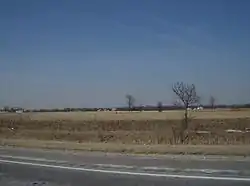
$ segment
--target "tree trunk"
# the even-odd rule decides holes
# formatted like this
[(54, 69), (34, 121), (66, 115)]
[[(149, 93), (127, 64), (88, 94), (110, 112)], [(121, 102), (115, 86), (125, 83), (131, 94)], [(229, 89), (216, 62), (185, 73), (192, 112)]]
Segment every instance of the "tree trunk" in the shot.
[(188, 121), (189, 123), (188, 118), (188, 112), (187, 108), (185, 108), (184, 121), (183, 119), (182, 125), (180, 137), (181, 143), (184, 144), (187, 139), (188, 141), (188, 133), (186, 137), (185, 134), (186, 129), (187, 131), (188, 125)]
[(184, 117), (184, 123), (183, 130), (186, 130), (188, 127), (188, 111), (186, 107)]

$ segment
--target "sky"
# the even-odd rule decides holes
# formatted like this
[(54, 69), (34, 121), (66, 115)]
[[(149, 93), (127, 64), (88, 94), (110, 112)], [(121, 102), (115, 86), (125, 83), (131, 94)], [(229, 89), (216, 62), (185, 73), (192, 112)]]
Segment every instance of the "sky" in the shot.
[(218, 104), (238, 104), (250, 102), (250, 11), (250, 1), (244, 0), (107, 0), (36, 0), (1, 0), (0, 5), (0, 106), (19, 106), (27, 108), (95, 107), (113, 107), (126, 105), (125, 95), (130, 94), (134, 96), (137, 104), (156, 104), (159, 100), (166, 104), (172, 104), (176, 98), (171, 88), (173, 83), (180, 81), (196, 85), (197, 92), (200, 96), (203, 104), (207, 103), (211, 95), (215, 97)]

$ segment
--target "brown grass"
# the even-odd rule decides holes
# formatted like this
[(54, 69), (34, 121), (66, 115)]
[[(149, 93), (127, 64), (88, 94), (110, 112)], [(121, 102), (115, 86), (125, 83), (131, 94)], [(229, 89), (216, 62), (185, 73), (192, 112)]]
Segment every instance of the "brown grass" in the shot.
[[(8, 113), (0, 113), (0, 119), (9, 118), (14, 118), (18, 119), (19, 118), (33, 120), (37, 120), (42, 121), (40, 120), (51, 121), (63, 120), (74, 121), (89, 121), (96, 120), (100, 121), (115, 120), (180, 120), (183, 116), (183, 111), (172, 111), (158, 112), (154, 111), (136, 112), (120, 112), (117, 114), (114, 112), (67, 112), (45, 113), (24, 113), (20, 114), (12, 113), (14, 114)], [(241, 118), (246, 118), (246, 117), (250, 118), (250, 109), (237, 111), (225, 110), (205, 110), (197, 112), (190, 112), (195, 119), (220, 119)]]
[[(5, 139), (27, 139), (50, 140), (55, 140), (77, 142), (84, 143), (88, 142), (101, 143), (134, 144), (152, 145), (165, 144), (180, 144), (179, 134), (182, 115), (182, 111), (170, 111), (162, 113), (154, 112), (131, 113), (127, 112), (116, 114), (112, 112), (107, 112), (85, 113), (81, 112), (71, 113), (36, 113), (14, 114), (0, 114), (0, 138)], [(193, 118), (187, 131), (189, 136), (188, 144), (205, 145), (246, 144), (250, 144), (250, 132), (234, 133), (227, 133), (225, 129), (235, 129), (245, 131), (250, 127), (250, 122), (249, 111), (229, 111), (222, 110), (218, 111), (205, 111), (192, 113)], [(90, 119), (91, 114), (95, 114), (94, 119)], [(206, 131), (209, 133), (199, 133), (199, 131)], [(168, 116), (164, 120), (164, 116)]]
[(70, 150), (93, 151), (112, 152), (125, 153), (148, 154), (189, 154), (216, 155), (231, 155), (250, 156), (250, 145), (227, 145), (229, 146), (221, 145), (212, 146), (210, 145), (141, 145), (121, 144), (117, 145), (117, 143), (81, 143), (69, 142), (63, 141), (65, 142), (57, 141), (30, 140), (17, 139), (19, 140), (11, 139), (2, 139), (0, 145), (5, 146), (19, 147), (32, 148), (55, 149), (62, 150)]
[[(0, 138), (3, 145), (14, 145), (28, 147), (57, 148), (61, 148), (85, 150), (93, 150), (123, 152), (146, 153), (202, 153), (223, 154), (228, 153), (249, 154), (250, 134), (247, 130), (250, 126), (250, 110), (234, 111), (230, 110), (206, 111), (200, 112), (192, 112), (192, 119), (187, 132), (189, 136), (188, 145), (180, 145), (179, 133), (183, 115), (183, 111), (170, 111), (161, 113), (155, 112), (133, 112), (135, 113), (124, 112), (116, 114), (113, 112), (96, 112), (86, 113), (82, 112), (68, 113), (34, 113), (12, 114), (0, 114)], [(240, 130), (244, 132), (232, 133), (226, 132), (227, 129)]]

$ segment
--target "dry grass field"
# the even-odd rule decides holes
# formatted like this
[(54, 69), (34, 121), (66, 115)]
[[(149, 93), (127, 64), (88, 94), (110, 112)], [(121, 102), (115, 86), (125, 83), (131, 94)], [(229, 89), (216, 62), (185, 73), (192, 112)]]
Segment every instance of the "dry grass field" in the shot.
[[(4, 113), (0, 114), (0, 118), (20, 118), (33, 120), (46, 121), (66, 120), (69, 121), (89, 121), (96, 120), (100, 121), (117, 120), (180, 120), (183, 116), (183, 111), (179, 110), (180, 111), (171, 111), (159, 112), (155, 111), (133, 112), (127, 112), (125, 111), (117, 113), (112, 111), (108, 112), (100, 111), (102, 112), (63, 112), (31, 113), (24, 113), (20, 114), (12, 113)], [(250, 109), (248, 110), (235, 111), (225, 110), (206, 110), (200, 111), (194, 112), (196, 111), (190, 111), (191, 117), (195, 119), (221, 119), (250, 118)]]
[[(57, 141), (81, 144), (117, 144), (114, 146), (135, 145), (167, 145), (180, 144), (180, 140), (178, 134), (183, 116), (183, 111), (149, 112), (122, 112), (118, 113), (112, 112), (79, 112), (57, 113), (24, 113), (20, 114), (0, 113), (0, 137), (1, 141), (5, 140), (24, 140)], [(235, 111), (229, 110), (204, 110), (196, 112), (190, 112), (192, 119), (187, 130), (189, 137), (187, 144), (192, 145), (250, 145), (250, 110)]]

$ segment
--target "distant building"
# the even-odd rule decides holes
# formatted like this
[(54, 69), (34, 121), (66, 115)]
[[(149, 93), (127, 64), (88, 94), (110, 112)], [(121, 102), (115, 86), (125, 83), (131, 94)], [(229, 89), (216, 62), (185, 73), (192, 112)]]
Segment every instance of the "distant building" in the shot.
[(9, 112), (23, 113), (24, 111), (24, 109), (19, 107), (13, 107), (11, 108), (10, 108)]

